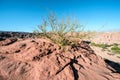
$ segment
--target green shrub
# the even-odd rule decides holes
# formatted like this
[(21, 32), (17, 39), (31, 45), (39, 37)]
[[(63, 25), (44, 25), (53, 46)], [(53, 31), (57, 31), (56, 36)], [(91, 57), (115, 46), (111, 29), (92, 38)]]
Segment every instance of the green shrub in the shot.
[(116, 46), (113, 46), (111, 49), (113, 53), (115, 53), (120, 54), (120, 47)]
[(120, 56), (116, 56), (119, 58), (120, 58)]
[(113, 44), (111, 45), (113, 46), (118, 46), (120, 44), (115, 43)]
[[(83, 31), (83, 25), (80, 25), (78, 21), (74, 19), (72, 20), (68, 17), (69, 18), (64, 18), (60, 20), (58, 20), (58, 19), (55, 15), (54, 13), (50, 13), (50, 15), (48, 15), (47, 19), (43, 19), (43, 23), (42, 24), (38, 26), (38, 29), (34, 31), (35, 36), (40, 37), (44, 37), (49, 39), (53, 42), (61, 46), (70, 45), (74, 43), (69, 39), (73, 37), (73, 33), (75, 32), (79, 32)], [(69, 34), (70, 34), (70, 36), (66, 36)]]
[(112, 45), (105, 44), (101, 44), (91, 43), (92, 46), (101, 47), (99, 48), (108, 49), (106, 48), (111, 46)]

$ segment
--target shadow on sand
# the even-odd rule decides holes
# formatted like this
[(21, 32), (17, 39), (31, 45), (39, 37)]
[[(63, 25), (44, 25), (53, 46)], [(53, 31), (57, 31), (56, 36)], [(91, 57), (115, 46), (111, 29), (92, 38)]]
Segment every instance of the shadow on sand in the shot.
[[(115, 73), (120, 73), (120, 64), (109, 60), (107, 59), (105, 59), (105, 62), (114, 69), (115, 69)], [(114, 71), (113, 70), (113, 72), (114, 72)]]

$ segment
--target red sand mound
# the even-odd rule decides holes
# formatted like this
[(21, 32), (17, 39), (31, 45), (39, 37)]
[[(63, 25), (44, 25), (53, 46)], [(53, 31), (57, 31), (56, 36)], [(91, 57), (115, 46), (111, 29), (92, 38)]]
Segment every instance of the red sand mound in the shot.
[(116, 73), (116, 71), (104, 62), (104, 60), (100, 57), (94, 54), (94, 52), (89, 46), (89, 45), (83, 42), (80, 42), (79, 45), (75, 45), (69, 46), (67, 47), (65, 52), (63, 51), (62, 51), (61, 47), (57, 46), (57, 45), (52, 43), (48, 40), (42, 39), (24, 39), (26, 40), (18, 39), (14, 39), (10, 38), (12, 39), (7, 39), (0, 41), (0, 80), (120, 80), (120, 74), (118, 73)]

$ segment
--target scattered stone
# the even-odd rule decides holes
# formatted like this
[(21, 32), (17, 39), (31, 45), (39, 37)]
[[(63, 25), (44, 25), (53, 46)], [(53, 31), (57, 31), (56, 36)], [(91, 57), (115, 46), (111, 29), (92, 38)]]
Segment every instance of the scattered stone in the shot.
[(26, 47), (26, 44), (24, 43), (22, 44), (20, 44), (20, 48)]
[(16, 50), (15, 53), (18, 53), (22, 50)]

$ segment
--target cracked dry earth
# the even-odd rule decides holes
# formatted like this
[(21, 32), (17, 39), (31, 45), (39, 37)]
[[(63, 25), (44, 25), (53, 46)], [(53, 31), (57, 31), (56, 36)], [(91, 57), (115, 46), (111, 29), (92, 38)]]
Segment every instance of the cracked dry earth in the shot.
[(119, 73), (114, 69), (107, 64), (105, 62), (101, 57), (97, 56), (87, 43), (86, 43), (82, 41), (77, 45), (68, 46), (66, 47), (66, 51), (64, 52), (61, 47), (57, 46), (57, 45), (50, 42), (49, 40), (45, 39), (29, 39), (31, 38), (25, 39), (8, 38), (0, 41), (0, 80), (120, 80), (120, 73)]

